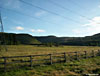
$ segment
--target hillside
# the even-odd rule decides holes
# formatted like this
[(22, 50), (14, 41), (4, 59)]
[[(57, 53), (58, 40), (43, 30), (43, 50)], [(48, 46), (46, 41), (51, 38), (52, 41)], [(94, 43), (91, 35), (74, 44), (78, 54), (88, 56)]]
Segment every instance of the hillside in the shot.
[(70, 39), (73, 39), (70, 37), (62, 37), (50, 36), (39, 36), (41, 37), (34, 36), (34, 38), (35, 38), (41, 42), (44, 43), (52, 42), (55, 43), (61, 43), (66, 42)]
[[(73, 45), (88, 46), (100, 46), (100, 33), (96, 34), (92, 36), (80, 37), (63, 37), (49, 36), (34, 36), (27, 34), (22, 34), (8, 33), (4, 33), (4, 35), (6, 39), (6, 43), (9, 44), (23, 44), (27, 45), (34, 44), (49, 43), (58, 43), (64, 45)], [(0, 35), (1, 37), (0, 38), (2, 38), (3, 40), (1, 32)]]
[[(36, 39), (31, 36), (32, 35), (26, 34), (22, 34), (8, 33), (4, 33), (5, 38), (6, 40), (6, 44), (10, 44), (14, 45), (19, 44), (27, 44), (25, 45), (34, 44), (40, 44), (40, 42)], [(3, 39), (2, 36), (1, 32), (0, 35), (1, 36), (0, 39), (2, 41), (1, 39)], [(3, 43), (2, 42), (2, 44), (3, 44)]]
[(59, 43), (65, 45), (74, 45), (87, 46), (95, 46), (100, 45), (100, 33), (98, 34), (96, 34), (92, 36), (80, 37), (63, 37), (49, 36), (39, 36), (41, 37), (34, 36), (34, 38), (35, 38), (41, 42), (44, 43), (52, 42), (53, 43)]

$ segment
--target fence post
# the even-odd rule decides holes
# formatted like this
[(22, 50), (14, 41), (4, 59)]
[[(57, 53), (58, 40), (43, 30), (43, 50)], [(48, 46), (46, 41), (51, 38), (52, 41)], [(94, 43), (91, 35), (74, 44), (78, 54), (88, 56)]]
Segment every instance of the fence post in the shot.
[(87, 51), (84, 51), (85, 55), (85, 60), (87, 57)]
[(92, 50), (92, 54), (93, 56), (91, 57), (95, 57), (95, 55), (94, 50)]
[(66, 56), (66, 52), (64, 52), (64, 62), (67, 62)]
[(100, 56), (100, 50), (98, 50), (98, 56)]
[(52, 66), (52, 54), (48, 54), (50, 55), (50, 63)]
[(30, 56), (30, 66), (32, 69), (32, 56)]
[(7, 68), (6, 69), (7, 65), (6, 67), (7, 62), (7, 58), (5, 56), (4, 59), (4, 70), (6, 73), (6, 70)]
[(78, 52), (74, 52), (76, 53), (76, 60), (78, 60)]

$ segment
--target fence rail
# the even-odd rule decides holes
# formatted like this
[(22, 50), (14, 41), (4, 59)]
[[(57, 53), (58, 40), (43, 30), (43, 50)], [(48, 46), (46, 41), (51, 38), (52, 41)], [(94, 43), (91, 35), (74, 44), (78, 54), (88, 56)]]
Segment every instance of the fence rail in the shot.
[(79, 51), (73, 52), (69, 52), (59, 53), (49, 54), (35, 55), (21, 56), (16, 56), (4, 57), (0, 57), (0, 63), (1, 67), (4, 66), (3, 68), (5, 72), (6, 71), (8, 67), (8, 65), (9, 65), (13, 66), (10, 64), (19, 63), (29, 63), (30, 67), (33, 67), (34, 64), (38, 64), (34, 62), (40, 62), (38, 61), (42, 62), (45, 61), (45, 63), (48, 63), (52, 65), (53, 63), (58, 62), (66, 62), (76, 60), (84, 59), (97, 56), (100, 56), (100, 50), (93, 50), (89, 52), (87, 51), (77, 52)]

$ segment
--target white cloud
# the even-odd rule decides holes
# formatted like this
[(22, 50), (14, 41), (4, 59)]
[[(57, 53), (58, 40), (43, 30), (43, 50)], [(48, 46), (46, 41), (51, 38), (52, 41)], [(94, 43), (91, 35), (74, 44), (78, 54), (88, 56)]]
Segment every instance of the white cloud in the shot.
[(45, 30), (39, 29), (36, 30), (34, 29), (29, 30), (32, 32), (39, 32), (37, 33), (45, 32)]
[(20, 26), (18, 26), (17, 25), (16, 30), (24, 30), (24, 28)]
[(47, 13), (45, 12), (47, 11), (38, 11), (40, 12), (36, 12), (35, 15), (36, 16), (41, 16)]
[(96, 27), (100, 26), (100, 17), (94, 17), (93, 19), (89, 21), (90, 22), (86, 24), (83, 26), (88, 26), (93, 27), (98, 26)]
[(83, 36), (88, 35), (92, 35), (98, 33), (100, 33), (100, 16), (96, 17), (95, 17), (89, 21), (89, 23), (83, 25), (82, 28), (79, 29), (79, 28), (72, 30), (72, 31), (78, 35), (82, 35), (80, 36), (85, 35)]
[(45, 30), (39, 29), (38, 28), (37, 32), (45, 32)]
[(32, 32), (35, 32), (35, 30), (33, 29), (29, 30)]

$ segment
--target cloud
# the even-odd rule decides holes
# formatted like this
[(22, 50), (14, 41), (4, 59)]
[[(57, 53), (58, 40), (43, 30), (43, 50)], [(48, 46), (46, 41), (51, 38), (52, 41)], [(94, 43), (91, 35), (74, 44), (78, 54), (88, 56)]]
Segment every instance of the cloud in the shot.
[(91, 27), (100, 26), (100, 15), (99, 17), (94, 17), (92, 20), (88, 21), (90, 22), (82, 26), (87, 26)]
[(37, 32), (45, 32), (45, 30), (39, 29), (38, 28)]
[(35, 30), (33, 29), (29, 30), (32, 32), (35, 32)]
[(84, 36), (87, 35), (92, 35), (98, 33), (100, 33), (100, 16), (96, 17), (95, 17), (89, 21), (89, 22), (85, 24), (80, 28), (74, 29), (72, 30), (75, 34), (83, 36), (84, 34)]
[(45, 12), (47, 11), (38, 11), (40, 12), (36, 12), (35, 15), (36, 16), (41, 16), (47, 13)]
[(24, 30), (24, 28), (20, 26), (18, 26), (17, 25), (16, 30)]
[(45, 32), (45, 30), (39, 29), (36, 30), (34, 29), (29, 30), (32, 32), (39, 32), (37, 33)]

